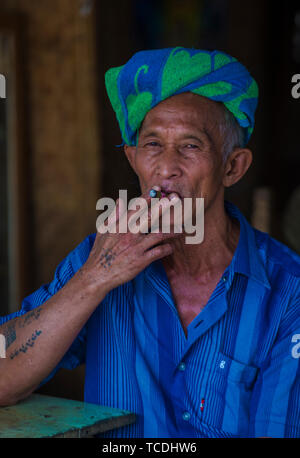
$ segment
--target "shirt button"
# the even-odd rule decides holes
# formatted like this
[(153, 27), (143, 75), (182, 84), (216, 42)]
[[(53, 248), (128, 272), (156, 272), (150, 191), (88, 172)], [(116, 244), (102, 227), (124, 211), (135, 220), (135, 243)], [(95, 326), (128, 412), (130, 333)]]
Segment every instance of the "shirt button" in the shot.
[(223, 282), (226, 282), (227, 281), (227, 277), (225, 276), (222, 277)]
[(186, 366), (184, 362), (181, 362), (178, 367), (178, 368), (180, 371), (184, 371), (186, 368)]
[(184, 412), (182, 416), (183, 420), (188, 421), (190, 419), (191, 415), (189, 412)]

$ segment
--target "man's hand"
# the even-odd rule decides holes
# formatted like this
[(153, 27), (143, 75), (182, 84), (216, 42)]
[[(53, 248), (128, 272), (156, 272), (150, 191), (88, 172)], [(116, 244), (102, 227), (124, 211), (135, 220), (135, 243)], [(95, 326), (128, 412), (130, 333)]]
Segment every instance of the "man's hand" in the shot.
[[(98, 286), (102, 293), (104, 287), (107, 293), (112, 289), (132, 279), (153, 261), (172, 254), (172, 246), (168, 241), (173, 238), (180, 236), (180, 233), (142, 233), (144, 232), (133, 233), (128, 230), (125, 234), (118, 231), (119, 227), (125, 223), (127, 228), (131, 216), (140, 210), (130, 210), (125, 213), (122, 207), (122, 201), (117, 201), (116, 210), (116, 219), (111, 219), (110, 224), (116, 223), (117, 228), (116, 233), (97, 233), (94, 244), (88, 259), (81, 270), (81, 274), (86, 280), (89, 285)], [(158, 222), (151, 220), (150, 202), (149, 191), (140, 197), (144, 198), (148, 206), (145, 211), (149, 213), (145, 224), (141, 224), (140, 230), (150, 230), (150, 226)], [(156, 204), (159, 208), (158, 216), (161, 220), (162, 215), (173, 205), (171, 201), (176, 195), (170, 195), (169, 198), (165, 198)]]

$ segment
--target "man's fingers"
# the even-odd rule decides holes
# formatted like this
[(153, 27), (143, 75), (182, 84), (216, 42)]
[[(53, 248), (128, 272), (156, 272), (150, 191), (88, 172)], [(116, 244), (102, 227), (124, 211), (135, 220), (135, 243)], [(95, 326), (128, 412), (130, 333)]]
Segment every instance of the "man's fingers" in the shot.
[(168, 200), (170, 199), (164, 198), (160, 199), (154, 198), (156, 200), (152, 201), (153, 205), (151, 204), (150, 208), (147, 209), (148, 213), (148, 218), (143, 221), (141, 225), (141, 232), (147, 232), (148, 229), (151, 229), (151, 231), (158, 231), (159, 227), (159, 221), (162, 216), (168, 211), (172, 203)]
[[(170, 223), (171, 207), (174, 212), (176, 206), (181, 205), (181, 201), (176, 194), (170, 196), (171, 198), (164, 197), (162, 198), (154, 198), (149, 195), (149, 189), (140, 196), (130, 201), (127, 210), (126, 203), (121, 197), (117, 200), (115, 209), (111, 213), (98, 229), (98, 232), (105, 233), (125, 233), (129, 232), (133, 234), (143, 234), (151, 232), (159, 232), (160, 226), (161, 225), (163, 232), (171, 232)], [(160, 190), (159, 186), (153, 186), (151, 189)], [(174, 221), (176, 222), (176, 217)]]
[(170, 243), (165, 243), (160, 245), (159, 245), (149, 250), (144, 253), (144, 257), (147, 261), (151, 260), (152, 261), (159, 259), (172, 254), (173, 252), (173, 248)]
[(144, 252), (151, 248), (152, 247), (158, 244), (178, 238), (182, 236), (183, 235), (179, 233), (175, 233), (169, 234), (159, 232), (161, 233), (150, 233), (146, 235), (144, 235), (142, 239), (140, 239), (136, 246), (137, 246)]

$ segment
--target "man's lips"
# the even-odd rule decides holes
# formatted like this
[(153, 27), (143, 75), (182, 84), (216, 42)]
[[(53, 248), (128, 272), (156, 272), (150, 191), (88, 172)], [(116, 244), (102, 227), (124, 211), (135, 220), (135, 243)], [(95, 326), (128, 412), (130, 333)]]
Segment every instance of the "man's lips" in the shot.
[(180, 192), (179, 192), (175, 189), (172, 188), (168, 186), (158, 185), (153, 185), (152, 189), (157, 192), (157, 197), (163, 198), (165, 197), (169, 198), (170, 194), (172, 199), (173, 198), (176, 196), (182, 200), (183, 197)]
[(162, 197), (167, 197), (171, 194), (176, 194), (181, 200), (182, 198), (182, 197), (180, 193), (178, 191), (170, 189), (162, 188), (161, 187), (161, 191)]

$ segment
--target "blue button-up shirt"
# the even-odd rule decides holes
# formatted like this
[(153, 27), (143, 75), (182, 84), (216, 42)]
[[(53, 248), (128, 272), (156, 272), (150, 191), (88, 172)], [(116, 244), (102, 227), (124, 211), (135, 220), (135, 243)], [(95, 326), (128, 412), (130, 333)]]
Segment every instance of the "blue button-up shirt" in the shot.
[[(136, 423), (102, 434), (105, 437), (190, 437), (300, 437), (300, 257), (289, 249), (266, 234), (252, 228), (236, 207), (226, 202), (226, 211), (240, 222), (240, 238), (232, 260), (222, 276), (205, 307), (187, 328), (187, 337), (184, 333), (164, 268), (161, 261), (154, 262), (131, 281), (112, 290), (98, 306), (60, 363), (47, 380), (61, 367), (71, 368), (86, 362), (85, 401), (132, 411), (138, 416)], [(23, 300), (22, 310), (1, 320), (4, 321), (40, 305), (61, 289), (87, 259), (95, 238), (94, 234), (89, 236), (58, 266), (53, 281)]]

